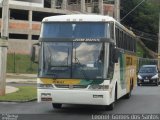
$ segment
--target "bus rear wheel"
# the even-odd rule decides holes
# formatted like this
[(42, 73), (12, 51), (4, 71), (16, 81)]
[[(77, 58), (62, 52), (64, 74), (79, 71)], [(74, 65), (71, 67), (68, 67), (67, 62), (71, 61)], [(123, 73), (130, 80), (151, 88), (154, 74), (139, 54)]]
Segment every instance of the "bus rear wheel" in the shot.
[(52, 103), (52, 105), (54, 109), (58, 109), (62, 108), (62, 104), (58, 104)]
[(127, 93), (124, 97), (125, 99), (129, 99), (131, 96), (132, 91), (133, 87), (133, 80), (130, 85), (130, 89), (129, 93)]
[(127, 99), (129, 99), (131, 96), (131, 90), (130, 92), (126, 94), (124, 98)]

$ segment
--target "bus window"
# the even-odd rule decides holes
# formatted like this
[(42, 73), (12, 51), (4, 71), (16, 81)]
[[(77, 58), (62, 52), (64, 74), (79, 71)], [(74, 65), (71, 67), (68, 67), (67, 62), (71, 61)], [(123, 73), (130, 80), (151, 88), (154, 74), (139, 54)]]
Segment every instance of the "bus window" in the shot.
[(46, 22), (48, 23), (44, 23), (42, 24), (44, 31), (43, 29), (41, 37), (46, 38), (106, 38), (110, 37), (105, 34), (108, 32), (108, 24), (106, 23), (94, 23), (96, 22), (90, 23), (85, 22), (87, 23), (82, 22), (84, 23), (79, 22), (71, 23), (65, 22), (67, 23), (62, 23), (58, 22), (52, 23)]
[(114, 71), (114, 66), (113, 57), (113, 53), (114, 45), (112, 44), (110, 44), (109, 51), (109, 64), (108, 71), (107, 78), (112, 80)]
[(123, 49), (127, 50), (127, 46), (128, 44), (127, 39), (127, 35), (125, 33), (124, 36), (125, 48)]
[(111, 39), (114, 39), (114, 24), (112, 23), (110, 23), (110, 35)]
[(120, 48), (123, 48), (123, 42), (122, 39), (123, 41), (122, 36), (123, 38), (122, 34), (123, 36), (121, 29), (119, 33), (121, 34), (119, 34), (120, 42)]
[(119, 31), (117, 27), (116, 28), (116, 46), (119, 47)]
[(121, 47), (121, 43), (120, 34), (120, 30), (118, 28), (118, 47), (120, 48)]

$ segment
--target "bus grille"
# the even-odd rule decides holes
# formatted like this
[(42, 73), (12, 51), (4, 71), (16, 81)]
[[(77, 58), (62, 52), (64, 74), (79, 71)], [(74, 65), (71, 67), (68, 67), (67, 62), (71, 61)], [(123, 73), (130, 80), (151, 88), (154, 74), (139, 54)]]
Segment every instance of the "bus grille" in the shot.
[(84, 89), (88, 87), (88, 85), (55, 85), (55, 87), (60, 88), (79, 88)]

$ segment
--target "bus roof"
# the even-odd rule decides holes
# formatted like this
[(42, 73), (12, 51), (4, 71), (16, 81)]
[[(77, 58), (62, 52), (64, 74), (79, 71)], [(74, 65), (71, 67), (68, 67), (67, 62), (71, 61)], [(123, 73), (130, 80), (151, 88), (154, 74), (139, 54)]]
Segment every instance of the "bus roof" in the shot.
[(101, 15), (89, 14), (72, 14), (70, 15), (60, 15), (48, 17), (46, 17), (41, 21), (44, 22), (113, 22), (115, 23), (124, 30), (129, 33), (135, 37), (135, 34), (131, 31), (129, 30), (120, 23), (113, 18), (113, 17)]
[(69, 21), (73, 21), (71, 22), (76, 21), (74, 22), (79, 21), (77, 22), (81, 21), (86, 22), (91, 22), (91, 21), (95, 22), (110, 21), (115, 21), (115, 19), (109, 16), (98, 15), (94, 15), (90, 14), (91, 15), (85, 14), (73, 14), (69, 15), (61, 15), (48, 17), (44, 18), (42, 22), (49, 21), (47, 22), (52, 21), (50, 22), (54, 21), (52, 22), (56, 21), (60, 22)]

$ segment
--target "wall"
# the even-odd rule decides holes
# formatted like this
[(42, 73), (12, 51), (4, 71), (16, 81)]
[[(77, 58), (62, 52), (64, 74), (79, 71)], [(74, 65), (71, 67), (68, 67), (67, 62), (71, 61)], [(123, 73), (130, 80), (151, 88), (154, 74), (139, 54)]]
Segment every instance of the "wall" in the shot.
[[(36, 40), (31, 40), (33, 41), (27, 40), (21, 40), (9, 39), (8, 46), (8, 53), (24, 54), (30, 54), (31, 52), (31, 48), (32, 44), (39, 42)], [(22, 46), (24, 47), (21, 47)]]
[(37, 7), (43, 7), (44, 5), (43, 6), (44, 2), (43, 0), (10, 0), (10, 4), (12, 4), (24, 6), (28, 6), (32, 7), (30, 6)]
[(42, 3), (43, 0), (9, 0), (12, 1), (16, 1), (25, 2), (38, 3)]

